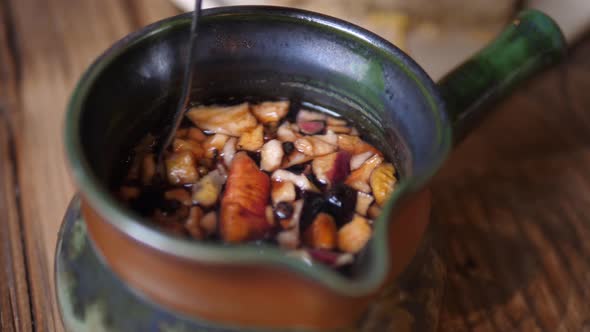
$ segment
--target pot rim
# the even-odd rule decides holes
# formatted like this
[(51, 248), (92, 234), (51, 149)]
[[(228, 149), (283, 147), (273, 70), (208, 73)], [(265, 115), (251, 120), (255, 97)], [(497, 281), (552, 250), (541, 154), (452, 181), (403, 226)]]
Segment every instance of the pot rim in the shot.
[(397, 189), (384, 206), (381, 216), (376, 220), (373, 236), (366, 249), (372, 251), (374, 260), (359, 278), (351, 279), (328, 267), (320, 264), (309, 264), (298, 258), (289, 257), (283, 250), (274, 246), (245, 244), (230, 246), (214, 243), (203, 243), (175, 237), (158, 230), (142, 222), (130, 211), (117, 202), (109, 191), (94, 174), (83, 151), (79, 133), (84, 101), (95, 80), (105, 68), (119, 56), (137, 44), (154, 35), (181, 25), (190, 25), (191, 13), (180, 14), (151, 24), (122, 38), (97, 58), (78, 81), (67, 107), (65, 122), (65, 143), (66, 157), (78, 188), (85, 200), (102, 216), (119, 230), (134, 240), (171, 255), (208, 264), (259, 265), (282, 267), (308, 278), (337, 293), (348, 296), (365, 296), (377, 290), (386, 279), (389, 270), (388, 223), (392, 211), (402, 196), (418, 190), (439, 168), (450, 151), (451, 132), (441, 98), (434, 82), (415, 61), (394, 45), (373, 33), (345, 21), (310, 11), (274, 6), (229, 6), (203, 10), (203, 17), (224, 16), (253, 16), (267, 15), (317, 26), (334, 32), (343, 33), (355, 38), (361, 43), (381, 53), (404, 69), (406, 73), (422, 90), (438, 120), (437, 127), (438, 147), (442, 152), (428, 170), (399, 182)]

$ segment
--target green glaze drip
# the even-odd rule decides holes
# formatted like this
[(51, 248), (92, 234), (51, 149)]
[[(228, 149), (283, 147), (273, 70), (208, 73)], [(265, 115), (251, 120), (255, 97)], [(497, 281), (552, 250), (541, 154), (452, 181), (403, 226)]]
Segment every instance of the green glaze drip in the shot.
[(566, 47), (564, 38), (560, 29), (553, 20), (541, 12), (534, 10), (528, 10), (523, 12), (493, 41), (485, 48), (441, 80), (439, 84), (442, 95), (445, 102), (447, 111), (453, 123), (455, 144), (460, 142), (469, 130), (473, 128), (486, 110), (502, 97), (512, 91), (516, 85), (524, 81), (541, 70), (555, 63), (562, 58)]

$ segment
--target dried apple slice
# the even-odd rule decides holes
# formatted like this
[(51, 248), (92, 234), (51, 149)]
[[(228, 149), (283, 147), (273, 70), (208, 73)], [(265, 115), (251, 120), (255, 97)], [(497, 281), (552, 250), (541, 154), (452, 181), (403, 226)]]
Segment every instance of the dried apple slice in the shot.
[(350, 152), (353, 155), (355, 155), (369, 151), (374, 154), (381, 155), (381, 152), (374, 147), (363, 140), (358, 136), (342, 134), (338, 134), (338, 147), (343, 150)]
[(192, 237), (196, 239), (201, 240), (205, 238), (205, 231), (201, 228), (200, 224), (203, 214), (203, 212), (201, 208), (197, 206), (193, 206), (190, 210), (189, 216), (186, 221), (184, 225), (185, 228)]
[(174, 185), (192, 184), (198, 180), (199, 176), (195, 164), (195, 159), (191, 151), (181, 151), (173, 153), (166, 157), (165, 162), (167, 173), (168, 182)]
[(356, 203), (355, 212), (363, 216), (366, 216), (369, 208), (373, 201), (374, 201), (374, 197), (372, 195), (359, 191), (357, 193), (357, 198)]
[(325, 155), (337, 151), (337, 146), (330, 144), (319, 138), (315, 136), (308, 136), (297, 139), (294, 143), (296, 149), (306, 155), (315, 157)]
[(357, 154), (351, 157), (350, 166), (351, 171), (353, 171), (361, 167), (363, 163), (367, 160), (372, 156), (373, 156), (373, 152), (369, 151), (363, 153)]
[(366, 244), (370, 238), (372, 233), (372, 230), (366, 218), (356, 214), (355, 217), (348, 223), (343, 226), (338, 232), (338, 247), (341, 251), (349, 253), (358, 253)]
[(223, 157), (224, 162), (227, 167), (230, 167), (233, 159), (235, 155), (236, 151), (237, 138), (233, 137), (232, 136), (225, 144), (222, 151)]
[(389, 197), (393, 191), (395, 187), (397, 180), (395, 176), (395, 170), (394, 166), (390, 163), (383, 163), (376, 168), (372, 173), (370, 179), (370, 183), (374, 197), (378, 205), (382, 206)]
[(196, 126), (206, 131), (238, 137), (244, 133), (255, 128), (258, 124), (256, 118), (250, 112), (248, 102), (233, 106), (200, 106), (192, 108), (186, 115)]
[(284, 153), (283, 149), (282, 144), (279, 140), (271, 140), (264, 144), (261, 150), (261, 169), (265, 171), (271, 172), (279, 168), (281, 164)]
[(215, 158), (222, 150), (230, 137), (224, 134), (215, 134), (208, 137), (203, 143), (203, 147), (205, 150), (205, 157), (209, 159)]
[(289, 167), (305, 163), (313, 159), (313, 156), (309, 156), (302, 153), (298, 151), (295, 151), (287, 155), (281, 166), (283, 168), (289, 168)]
[(223, 241), (230, 243), (238, 243), (253, 240), (258, 240), (264, 238), (272, 226), (266, 219), (266, 207), (270, 194), (270, 181), (267, 175), (263, 172), (259, 170), (255, 162), (244, 152), (239, 152), (235, 156), (230, 168), (225, 190), (221, 203), (220, 228), (220, 235)]
[(319, 191), (313, 184), (305, 175), (301, 174), (298, 175), (283, 169), (279, 169), (272, 173), (272, 180), (281, 182), (283, 181), (287, 181), (291, 182), (304, 191), (311, 191), (315, 192)]
[(205, 152), (202, 146), (197, 142), (192, 140), (188, 140), (177, 138), (173, 141), (172, 147), (174, 152), (187, 151), (189, 151), (193, 153), (194, 157), (198, 159), (199, 158), (203, 157), (203, 156)]
[(273, 102), (265, 102), (257, 104), (251, 106), (252, 112), (257, 119), (262, 123), (266, 124), (268, 123), (277, 122), (283, 119), (287, 114), (289, 110), (290, 101), (277, 101)]
[(220, 195), (222, 187), (225, 182), (225, 177), (221, 174), (219, 170), (215, 170), (210, 172), (205, 176), (198, 181), (193, 187), (192, 201), (204, 207), (210, 207), (216, 204)]
[(274, 206), (281, 202), (292, 202), (296, 199), (296, 195), (295, 186), (292, 182), (288, 181), (272, 181), (271, 198)]
[(304, 232), (304, 244), (315, 249), (334, 249), (337, 243), (337, 231), (336, 224), (333, 217), (326, 213), (319, 213), (310, 226)]
[(262, 125), (259, 125), (250, 131), (246, 132), (241, 135), (237, 144), (238, 149), (250, 151), (255, 152), (259, 150), (263, 146), (264, 142), (264, 129)]
[(352, 172), (346, 180), (345, 183), (355, 189), (367, 193), (371, 193), (371, 188), (368, 183), (371, 175), (375, 168), (383, 162), (383, 158), (378, 155), (374, 155), (374, 156), (370, 158), (359, 168)]
[(295, 131), (291, 128), (291, 124), (288, 122), (283, 122), (285, 123), (281, 124), (277, 130), (277, 138), (283, 142), (293, 142), (297, 140), (301, 135), (300, 135)]

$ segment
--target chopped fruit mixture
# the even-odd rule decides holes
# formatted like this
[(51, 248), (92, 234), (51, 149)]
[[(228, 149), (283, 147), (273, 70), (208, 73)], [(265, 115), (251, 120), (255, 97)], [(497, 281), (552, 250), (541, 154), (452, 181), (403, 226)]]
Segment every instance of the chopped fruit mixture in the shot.
[(344, 119), (324, 113), (302, 109), (292, 111), (289, 101), (269, 101), (257, 104), (245, 103), (233, 106), (200, 106), (191, 108), (186, 115), (186, 125), (177, 131), (176, 138), (164, 157), (165, 179), (159, 179), (156, 170), (156, 139), (149, 135), (133, 150), (125, 178), (117, 187), (117, 196), (133, 209), (169, 232), (201, 241), (216, 240), (231, 244), (261, 241), (272, 243), (290, 251), (291, 255), (337, 268), (350, 265), (372, 236), (374, 221), (396, 186), (397, 176), (394, 165), (386, 160), (382, 153), (359, 136), (359, 132)]

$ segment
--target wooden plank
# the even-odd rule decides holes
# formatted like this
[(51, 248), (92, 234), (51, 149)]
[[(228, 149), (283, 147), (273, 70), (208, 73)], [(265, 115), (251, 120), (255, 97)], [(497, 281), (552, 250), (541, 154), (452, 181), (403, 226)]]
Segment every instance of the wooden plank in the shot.
[(20, 78), (19, 65), (19, 53), (16, 45), (14, 32), (10, 26), (12, 19), (11, 8), (4, 1), (0, 5), (0, 20), (8, 24), (0, 24), (0, 220), (3, 224), (0, 228), (0, 282), (0, 326), (3, 331), (33, 331), (33, 319), (30, 307), (29, 289), (26, 260), (23, 247), (22, 218), (20, 211), (20, 196), (18, 192), (16, 155), (13, 144), (13, 127), (10, 121), (10, 113), (17, 108), (18, 101), (17, 86)]
[(2, 223), (0, 230), (0, 270), (0, 326), (3, 331), (32, 331), (32, 319), (29, 301), (29, 290), (26, 261), (24, 255), (22, 240), (21, 216), (19, 212), (19, 198), (17, 192), (15, 158), (11, 138), (11, 130), (7, 118), (5, 109), (0, 106), (0, 180), (0, 219)]
[[(123, 1), (11, 0), (1, 2), (10, 9), (11, 21), (0, 20), (2, 26), (10, 25), (14, 38), (13, 43), (18, 49), (18, 68), (21, 78), (12, 80), (19, 98), (18, 109), (8, 115), (15, 126), (15, 136), (12, 144), (16, 155), (18, 179), (22, 197), (22, 229), (29, 274), (32, 312), (35, 319), (34, 326), (36, 331), (62, 331), (53, 290), (53, 255), (59, 227), (64, 211), (74, 191), (63, 156), (62, 127), (63, 116), (68, 98), (78, 78), (95, 57), (117, 40), (134, 29), (175, 12), (166, 0), (149, 0), (149, 10), (144, 10), (145, 1), (131, 2), (135, 7), (124, 6)], [(138, 10), (137, 14), (128, 10)], [(137, 17), (134, 22), (129, 17)], [(0, 48), (8, 42), (3, 41)]]
[(590, 97), (586, 90), (590, 83), (590, 35), (573, 49), (567, 62), (548, 72), (521, 89), (507, 101), (455, 152), (433, 183), (435, 221), (443, 225), (450, 247), (446, 256), (449, 273), (449, 284), (441, 316), (440, 331), (583, 331), (590, 328), (590, 312), (588, 302), (590, 291), (590, 215), (588, 208), (590, 193), (590, 130)]

